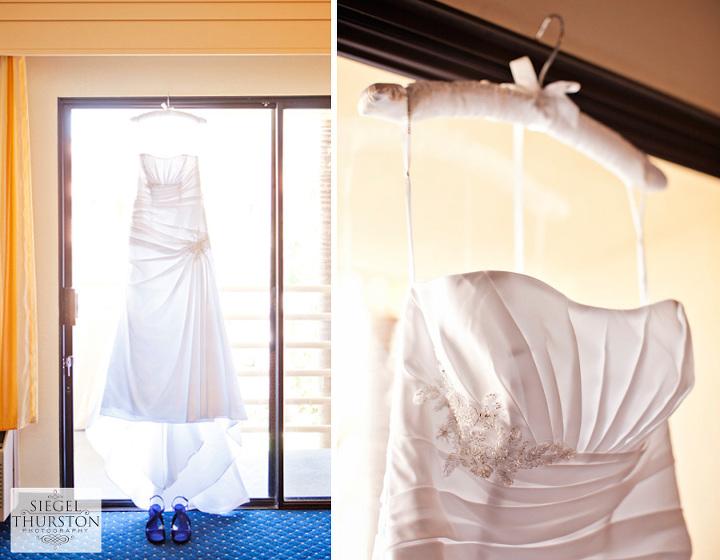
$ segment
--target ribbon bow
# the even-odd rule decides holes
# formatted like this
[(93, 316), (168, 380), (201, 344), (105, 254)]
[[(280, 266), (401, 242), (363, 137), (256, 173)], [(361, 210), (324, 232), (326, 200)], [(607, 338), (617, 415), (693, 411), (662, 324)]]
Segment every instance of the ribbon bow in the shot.
[(526, 94), (534, 98), (536, 106), (549, 118), (559, 118), (576, 127), (578, 121), (579, 109), (566, 95), (579, 91), (580, 83), (569, 81), (556, 81), (542, 88), (530, 60), (526, 55), (509, 63), (515, 84), (503, 84), (508, 87)]

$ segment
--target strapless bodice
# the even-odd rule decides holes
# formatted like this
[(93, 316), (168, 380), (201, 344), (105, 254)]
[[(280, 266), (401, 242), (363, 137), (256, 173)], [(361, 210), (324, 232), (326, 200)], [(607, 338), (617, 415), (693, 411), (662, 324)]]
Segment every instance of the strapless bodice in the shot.
[(641, 548), (671, 558), (688, 558), (690, 546), (677, 494), (667, 420), (694, 384), (691, 334), (682, 305), (672, 299), (629, 310), (609, 309), (579, 304), (537, 279), (514, 272), (487, 271), (449, 276), (412, 285), (403, 323), (403, 360), (396, 377), (382, 515), (375, 558), (453, 559), (457, 558), (577, 560), (583, 558), (628, 558), (627, 551)]

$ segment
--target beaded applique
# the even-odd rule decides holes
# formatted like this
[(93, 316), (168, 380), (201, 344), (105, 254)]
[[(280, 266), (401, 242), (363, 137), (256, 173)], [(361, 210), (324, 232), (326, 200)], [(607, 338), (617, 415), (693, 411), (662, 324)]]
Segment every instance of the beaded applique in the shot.
[(198, 233), (193, 235), (195, 236), (193, 240), (186, 241), (183, 249), (185, 253), (192, 254), (196, 259), (209, 250), (209, 239), (206, 234)]
[(444, 369), (440, 367), (442, 386), (426, 386), (415, 393), (414, 402), (420, 404), (438, 400), (436, 410), (449, 409), (447, 419), (438, 429), (437, 438), (449, 442), (453, 450), (448, 456), (443, 467), (443, 475), (448, 477), (457, 466), (463, 466), (476, 476), (489, 479), (494, 473), (503, 485), (509, 486), (514, 483), (513, 475), (520, 469), (530, 469), (568, 459), (575, 455), (575, 449), (566, 447), (560, 443), (541, 443), (534, 445), (523, 439), (522, 428), (518, 426), (509, 426), (502, 419), (504, 409), (496, 394), (490, 393), (480, 402), (469, 402), (454, 390)]

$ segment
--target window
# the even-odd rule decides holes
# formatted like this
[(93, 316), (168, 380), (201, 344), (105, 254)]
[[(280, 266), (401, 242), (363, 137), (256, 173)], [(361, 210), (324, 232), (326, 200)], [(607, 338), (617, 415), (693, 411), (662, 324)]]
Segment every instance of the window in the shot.
[[(254, 505), (289, 507), (323, 507), (330, 502), (330, 326), (331, 322), (330, 203), (330, 114), (328, 97), (294, 98), (187, 98), (171, 100), (174, 108), (189, 110), (208, 120), (199, 160), (204, 202), (222, 308), (249, 420), (243, 423), (243, 476)], [(61, 341), (64, 356), (63, 369), (61, 465), (62, 484), (73, 486), (102, 486), (105, 499), (124, 501), (127, 497), (105, 477), (102, 462), (85, 440), (83, 430), (98, 392), (122, 303), (127, 261), (127, 233), (137, 180), (136, 151), (129, 117), (160, 105), (163, 99), (60, 99), (61, 171), (61, 267), (63, 278)], [(74, 313), (77, 293), (77, 319)]]

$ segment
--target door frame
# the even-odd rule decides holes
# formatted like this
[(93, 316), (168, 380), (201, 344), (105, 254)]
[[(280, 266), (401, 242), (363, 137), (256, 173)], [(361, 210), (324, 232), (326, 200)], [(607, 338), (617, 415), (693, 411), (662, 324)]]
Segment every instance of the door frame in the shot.
[[(331, 109), (330, 95), (313, 96), (213, 97), (173, 97), (173, 106), (178, 109), (188, 110), (204, 108), (253, 108), (272, 109), (272, 139), (273, 147), (271, 181), (271, 270), (270, 325), (272, 336), (270, 342), (270, 365), (268, 481), (268, 498), (254, 498), (241, 509), (263, 508), (268, 509), (330, 509), (331, 498), (286, 498), (284, 494), (284, 379), (284, 312), (282, 303), (284, 290), (283, 251), (283, 115), (285, 109)], [(60, 486), (74, 488), (73, 346), (73, 329), (77, 313), (77, 307), (72, 275), (72, 202), (71, 113), (74, 108), (134, 108), (140, 110), (154, 109), (167, 100), (162, 97), (111, 97), (81, 98), (58, 98), (59, 249), (59, 348), (60, 356), (59, 379), (59, 400)], [(131, 500), (102, 500), (103, 509), (136, 509)]]

